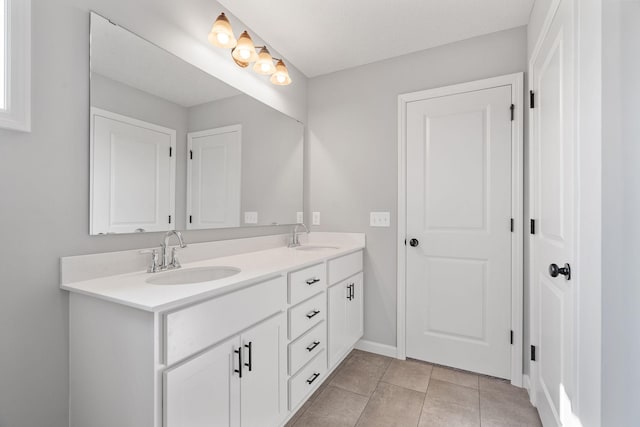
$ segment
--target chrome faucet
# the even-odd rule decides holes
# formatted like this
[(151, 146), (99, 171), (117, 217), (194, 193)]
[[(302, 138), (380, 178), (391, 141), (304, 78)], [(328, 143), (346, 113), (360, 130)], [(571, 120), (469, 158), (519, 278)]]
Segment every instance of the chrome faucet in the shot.
[(168, 252), (168, 247), (169, 241), (172, 235), (175, 235), (178, 240), (179, 247), (183, 248), (187, 247), (180, 232), (175, 230), (170, 230), (165, 234), (163, 242), (161, 246), (161, 257), (162, 263), (160, 267), (161, 270), (174, 269), (180, 268), (181, 266), (177, 258), (177, 247), (173, 247), (170, 256)]
[(301, 246), (298, 235), (299, 231), (298, 232), (299, 227), (303, 227), (308, 235), (310, 232), (307, 226), (303, 223), (297, 223), (293, 228), (291, 240), (289, 244), (288, 245), (289, 248), (293, 248)]

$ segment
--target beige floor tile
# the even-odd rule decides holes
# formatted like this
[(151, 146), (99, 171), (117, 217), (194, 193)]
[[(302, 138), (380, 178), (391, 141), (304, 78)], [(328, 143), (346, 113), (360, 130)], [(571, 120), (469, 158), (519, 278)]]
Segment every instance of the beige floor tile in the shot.
[(540, 420), (536, 409), (519, 393), (506, 393), (499, 391), (480, 390), (480, 408), (481, 422), (483, 427), (520, 427), (541, 426)]
[(424, 393), (426, 393), (432, 369), (431, 365), (425, 363), (407, 360), (393, 360), (390, 364), (381, 381)]
[(388, 357), (362, 352), (357, 352), (345, 361), (331, 381), (331, 385), (350, 391), (367, 396), (371, 395), (384, 374), (392, 359)]
[(426, 395), (428, 400), (429, 399), (456, 403), (462, 406), (469, 407), (478, 407), (479, 403), (479, 390), (443, 381), (431, 378), (429, 386)]
[(426, 397), (418, 426), (419, 427), (480, 427), (480, 419), (479, 408), (477, 405), (473, 406), (467, 406), (461, 405), (455, 402), (443, 401)]
[(357, 426), (368, 427), (391, 427), (396, 426), (401, 427), (416, 426), (419, 420), (425, 395), (422, 393), (382, 382), (381, 381), (370, 399), (359, 420)]
[(478, 389), (478, 375), (464, 371), (438, 366), (434, 366), (431, 376), (433, 380), (435, 379), (473, 388)]
[(311, 400), (307, 400), (294, 415), (286, 424), (285, 427), (292, 427), (297, 421), (306, 411), (311, 405), (312, 401)]
[(331, 386), (327, 386), (320, 395), (297, 420), (295, 424), (296, 427), (353, 427), (363, 411), (368, 401), (367, 397)]
[(509, 380), (505, 380), (501, 379), (483, 376), (479, 376), (479, 386), (480, 390), (493, 391), (506, 393), (519, 396), (523, 399), (527, 400), (529, 399), (527, 391), (523, 388), (516, 387), (512, 385)]

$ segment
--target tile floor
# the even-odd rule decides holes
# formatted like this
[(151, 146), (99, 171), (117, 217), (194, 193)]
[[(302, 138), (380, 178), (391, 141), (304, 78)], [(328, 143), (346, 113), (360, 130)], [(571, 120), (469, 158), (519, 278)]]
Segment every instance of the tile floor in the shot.
[(414, 360), (401, 361), (370, 353), (354, 350), (294, 416), (286, 427), (352, 427), (357, 426), (376, 427), (407, 426), (416, 427), (439, 426), (455, 427), (488, 426), (541, 426), (537, 412), (530, 403), (526, 391), (512, 386), (506, 381), (442, 367)]

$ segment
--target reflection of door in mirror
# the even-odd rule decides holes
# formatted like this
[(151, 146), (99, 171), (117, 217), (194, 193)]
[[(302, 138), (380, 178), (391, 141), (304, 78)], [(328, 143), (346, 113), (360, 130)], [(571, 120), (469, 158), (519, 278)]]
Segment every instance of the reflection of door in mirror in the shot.
[(241, 125), (235, 125), (188, 133), (188, 146), (189, 154), (187, 178), (187, 229), (222, 228), (240, 226), (241, 178)]
[(174, 200), (176, 130), (174, 130), (96, 108), (91, 108), (91, 203), (90, 234), (128, 233), (148, 231), (162, 231), (175, 229)]

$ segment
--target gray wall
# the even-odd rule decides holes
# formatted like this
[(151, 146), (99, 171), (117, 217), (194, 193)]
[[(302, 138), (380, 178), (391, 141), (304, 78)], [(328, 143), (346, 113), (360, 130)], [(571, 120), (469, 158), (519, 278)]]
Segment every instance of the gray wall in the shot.
[(640, 150), (640, 56), (640, 1), (604, 0), (603, 4), (603, 88), (603, 169), (602, 192), (603, 196), (602, 213), (603, 217), (602, 328), (602, 425), (620, 427), (637, 426), (640, 419), (640, 309), (640, 270), (637, 263), (640, 258)]
[[(167, 48), (178, 53), (183, 49), (193, 56), (224, 73), (241, 80), (243, 88), (250, 90), (254, 88), (263, 95), (276, 90), (266, 80), (226, 65), (230, 62), (227, 51), (223, 56), (207, 46), (206, 35), (219, 8), (214, 1), (184, 0), (177, 9), (174, 2), (166, 0), (59, 0), (32, 2), (32, 133), (22, 133), (0, 130), (0, 223), (4, 225), (0, 250), (0, 427), (62, 427), (68, 424), (68, 300), (66, 292), (59, 290), (59, 257), (63, 256), (155, 246), (160, 242), (161, 234), (89, 237), (88, 232), (89, 176), (89, 66), (88, 59), (89, 9), (93, 9)], [(284, 232), (277, 228), (212, 230), (186, 233), (187, 242), (194, 242)], [(296, 83), (282, 92), (276, 101), (292, 115), (304, 118), (306, 111), (298, 106), (306, 97), (306, 82), (296, 73)]]
[[(366, 291), (365, 296), (365, 339), (396, 347), (396, 242), (397, 166), (397, 95), (404, 93), (523, 71), (526, 67), (527, 36), (525, 26), (423, 51), (417, 53), (311, 79), (308, 86), (309, 186), (310, 211), (321, 211), (322, 225), (313, 229), (320, 230), (366, 232), (367, 248), (365, 258)], [(392, 221), (390, 228), (369, 228), (369, 211), (391, 211)]]
[(296, 223), (296, 212), (303, 211), (303, 148), (304, 126), (295, 120), (246, 95), (239, 95), (232, 97), (192, 107), (188, 111), (188, 128), (191, 132), (238, 124), (242, 125), (242, 163), (241, 224), (244, 220), (244, 211), (257, 211), (259, 224), (270, 224), (274, 222), (286, 224)]

